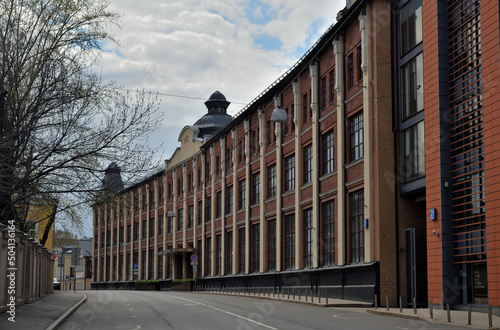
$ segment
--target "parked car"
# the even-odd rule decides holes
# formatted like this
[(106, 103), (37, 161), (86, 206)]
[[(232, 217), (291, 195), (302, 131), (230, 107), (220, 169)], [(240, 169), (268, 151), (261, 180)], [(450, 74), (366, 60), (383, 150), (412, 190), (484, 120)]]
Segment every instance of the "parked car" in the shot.
[(54, 278), (53, 281), (53, 289), (56, 290), (60, 290), (60, 283), (57, 278)]

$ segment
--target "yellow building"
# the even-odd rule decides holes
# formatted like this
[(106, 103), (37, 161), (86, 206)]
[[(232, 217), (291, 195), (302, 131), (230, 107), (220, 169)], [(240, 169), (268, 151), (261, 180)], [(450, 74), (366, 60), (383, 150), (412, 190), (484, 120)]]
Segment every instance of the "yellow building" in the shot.
[(27, 217), (26, 222), (33, 224), (32, 228), (29, 233), (36, 241), (40, 243), (44, 235), (45, 230), (52, 218), (52, 224), (48, 234), (47, 240), (45, 242), (44, 247), (51, 251), (53, 250), (53, 232), (54, 224), (53, 217), (55, 217), (55, 213), (57, 208), (57, 200), (37, 200), (30, 203)]

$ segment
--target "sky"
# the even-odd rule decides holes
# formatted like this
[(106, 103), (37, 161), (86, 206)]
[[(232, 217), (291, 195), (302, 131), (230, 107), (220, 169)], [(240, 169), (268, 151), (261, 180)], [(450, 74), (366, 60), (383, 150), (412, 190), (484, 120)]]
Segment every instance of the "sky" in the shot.
[(113, 81), (123, 89), (151, 91), (159, 94), (159, 110), (163, 115), (162, 127), (149, 136), (150, 147), (158, 149), (157, 156), (160, 161), (170, 158), (179, 145), (178, 136), (184, 126), (191, 125), (208, 111), (203, 103), (216, 91), (223, 93), (228, 101), (232, 102), (228, 109), (229, 115), (235, 115), (276, 80), (299, 59), (336, 20), (337, 13), (345, 7), (346, 0), (156, 0), (110, 0), (109, 11), (119, 13), (121, 28), (112, 30), (120, 45), (106, 44), (98, 63), (104, 81)]

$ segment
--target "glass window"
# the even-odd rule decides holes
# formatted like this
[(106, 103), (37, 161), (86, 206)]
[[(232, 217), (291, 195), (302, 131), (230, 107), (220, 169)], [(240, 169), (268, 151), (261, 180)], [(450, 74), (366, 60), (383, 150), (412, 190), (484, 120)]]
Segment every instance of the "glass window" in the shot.
[(336, 94), (335, 85), (335, 73), (334, 69), (332, 69), (329, 74), (330, 92), (330, 104), (334, 104)]
[(268, 198), (271, 198), (276, 196), (276, 187), (277, 183), (276, 176), (276, 166), (275, 164), (268, 167)]
[(323, 247), (323, 266), (330, 266), (335, 265), (335, 218), (334, 201), (324, 203), (322, 206), (323, 218), (323, 229), (322, 233), (323, 243), (322, 249)]
[(425, 135), (424, 123), (423, 121), (403, 131), (402, 136), (403, 170), (402, 168), (404, 182), (408, 182), (425, 176)]
[(322, 173), (323, 175), (331, 173), (335, 170), (334, 165), (334, 134), (333, 130), (328, 132), (322, 136)]
[(363, 157), (363, 115), (362, 111), (356, 115), (352, 116), (349, 123), (350, 141), (350, 161), (354, 161)]
[(295, 269), (295, 214), (285, 216), (284, 221), (284, 263), (285, 269)]
[(178, 231), (182, 231), (183, 229), (183, 209), (179, 209), (178, 212), (178, 225), (177, 229)]
[(351, 51), (351, 53), (347, 55), (347, 64), (346, 62), (347, 68), (347, 83), (348, 89), (350, 89), (354, 87), (354, 61), (353, 54)]
[(400, 11), (401, 54), (404, 55), (412, 49), (418, 44), (422, 41), (422, 0), (410, 0)]
[(225, 274), (232, 274), (233, 272), (232, 267), (233, 269), (233, 232), (231, 231), (226, 233), (226, 259), (225, 268), (226, 266)]
[(271, 271), (276, 270), (276, 220), (271, 220), (267, 223), (268, 229), (267, 227), (268, 231), (267, 233), (268, 237), (268, 270)]
[(187, 228), (192, 228), (194, 225), (194, 205), (189, 205), (188, 208), (188, 221)]
[(258, 204), (260, 201), (260, 174), (259, 172), (252, 174), (252, 204)]
[(402, 93), (402, 109), (403, 119), (405, 119), (424, 109), (424, 99), (423, 76), (423, 57), (421, 53), (401, 67)]
[(246, 180), (244, 179), (240, 181), (239, 182), (239, 208), (240, 210), (245, 208), (246, 206)]
[(350, 234), (351, 256), (351, 263), (360, 263), (364, 262), (364, 228), (363, 224), (364, 212), (364, 191), (358, 191), (350, 194)]
[(211, 237), (207, 237), (206, 240), (206, 250), (205, 248), (206, 254), (206, 272), (205, 276), (211, 276), (212, 274), (212, 242)]
[(233, 187), (232, 185), (227, 188), (227, 194), (226, 192), (227, 199), (227, 203), (226, 201), (227, 208), (226, 213), (228, 214), (232, 214), (233, 212)]
[(218, 191), (216, 194), (216, 218), (220, 218), (222, 215), (222, 191)]
[(308, 93), (306, 92), (303, 96), (303, 124), (307, 123), (309, 118), (308, 111), (309, 106), (308, 105)]
[(211, 221), (212, 213), (211, 215), (212, 209), (211, 200), (211, 196), (207, 196), (209, 197), (206, 197), (205, 212), (205, 221), (206, 223)]
[(306, 184), (310, 182), (312, 182), (313, 172), (313, 160), (312, 149), (312, 145), (311, 145), (304, 147), (304, 184)]
[(251, 250), (252, 248), (251, 254), (251, 258), (252, 272), (259, 272), (260, 270), (260, 226), (259, 224), (255, 224), (251, 226)]
[(284, 188), (284, 192), (291, 191), (295, 189), (295, 156), (293, 155), (285, 159), (285, 173)]
[(303, 256), (304, 268), (311, 268), (313, 259), (313, 214), (312, 209), (304, 210), (303, 217), (304, 236), (303, 239)]
[(245, 271), (245, 228), (239, 228), (238, 232), (239, 248), (239, 273), (244, 273)]
[(221, 234), (220, 234), (216, 236), (216, 274), (219, 275), (221, 274), (222, 266), (222, 238)]
[(320, 101), (321, 103), (320, 107), (321, 109), (325, 109), (327, 105), (327, 83), (326, 76), (321, 79), (321, 97)]

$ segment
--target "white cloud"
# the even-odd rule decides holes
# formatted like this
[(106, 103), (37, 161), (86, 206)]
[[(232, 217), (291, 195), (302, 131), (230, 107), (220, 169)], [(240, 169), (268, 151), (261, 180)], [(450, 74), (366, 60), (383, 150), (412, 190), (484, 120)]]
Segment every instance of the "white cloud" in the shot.
[[(249, 102), (265, 89), (299, 58), (302, 54), (335, 20), (337, 12), (345, 6), (345, 0), (315, 0), (311, 1), (295, 0), (264, 0), (258, 1), (212, 0), (152, 1), (111, 0), (109, 10), (120, 14), (122, 29), (113, 31), (122, 46), (106, 45), (106, 50), (99, 62), (105, 80), (112, 80), (127, 89), (143, 89), (167, 94), (188, 96), (206, 99), (216, 90), (222, 92), (230, 102)], [(163, 158), (169, 158), (178, 146), (177, 137), (183, 126), (191, 124), (207, 112), (202, 100), (161, 96), (162, 101), (160, 109), (165, 115), (162, 128), (150, 137), (151, 145), (156, 147), (163, 143)], [(266, 35), (281, 41), (281, 47), (272, 51), (253, 43), (259, 35)], [(229, 109), (230, 114), (236, 114), (245, 105), (232, 103)], [(263, 18), (259, 23), (252, 20), (257, 17)], [(255, 16), (250, 18), (247, 14)]]

